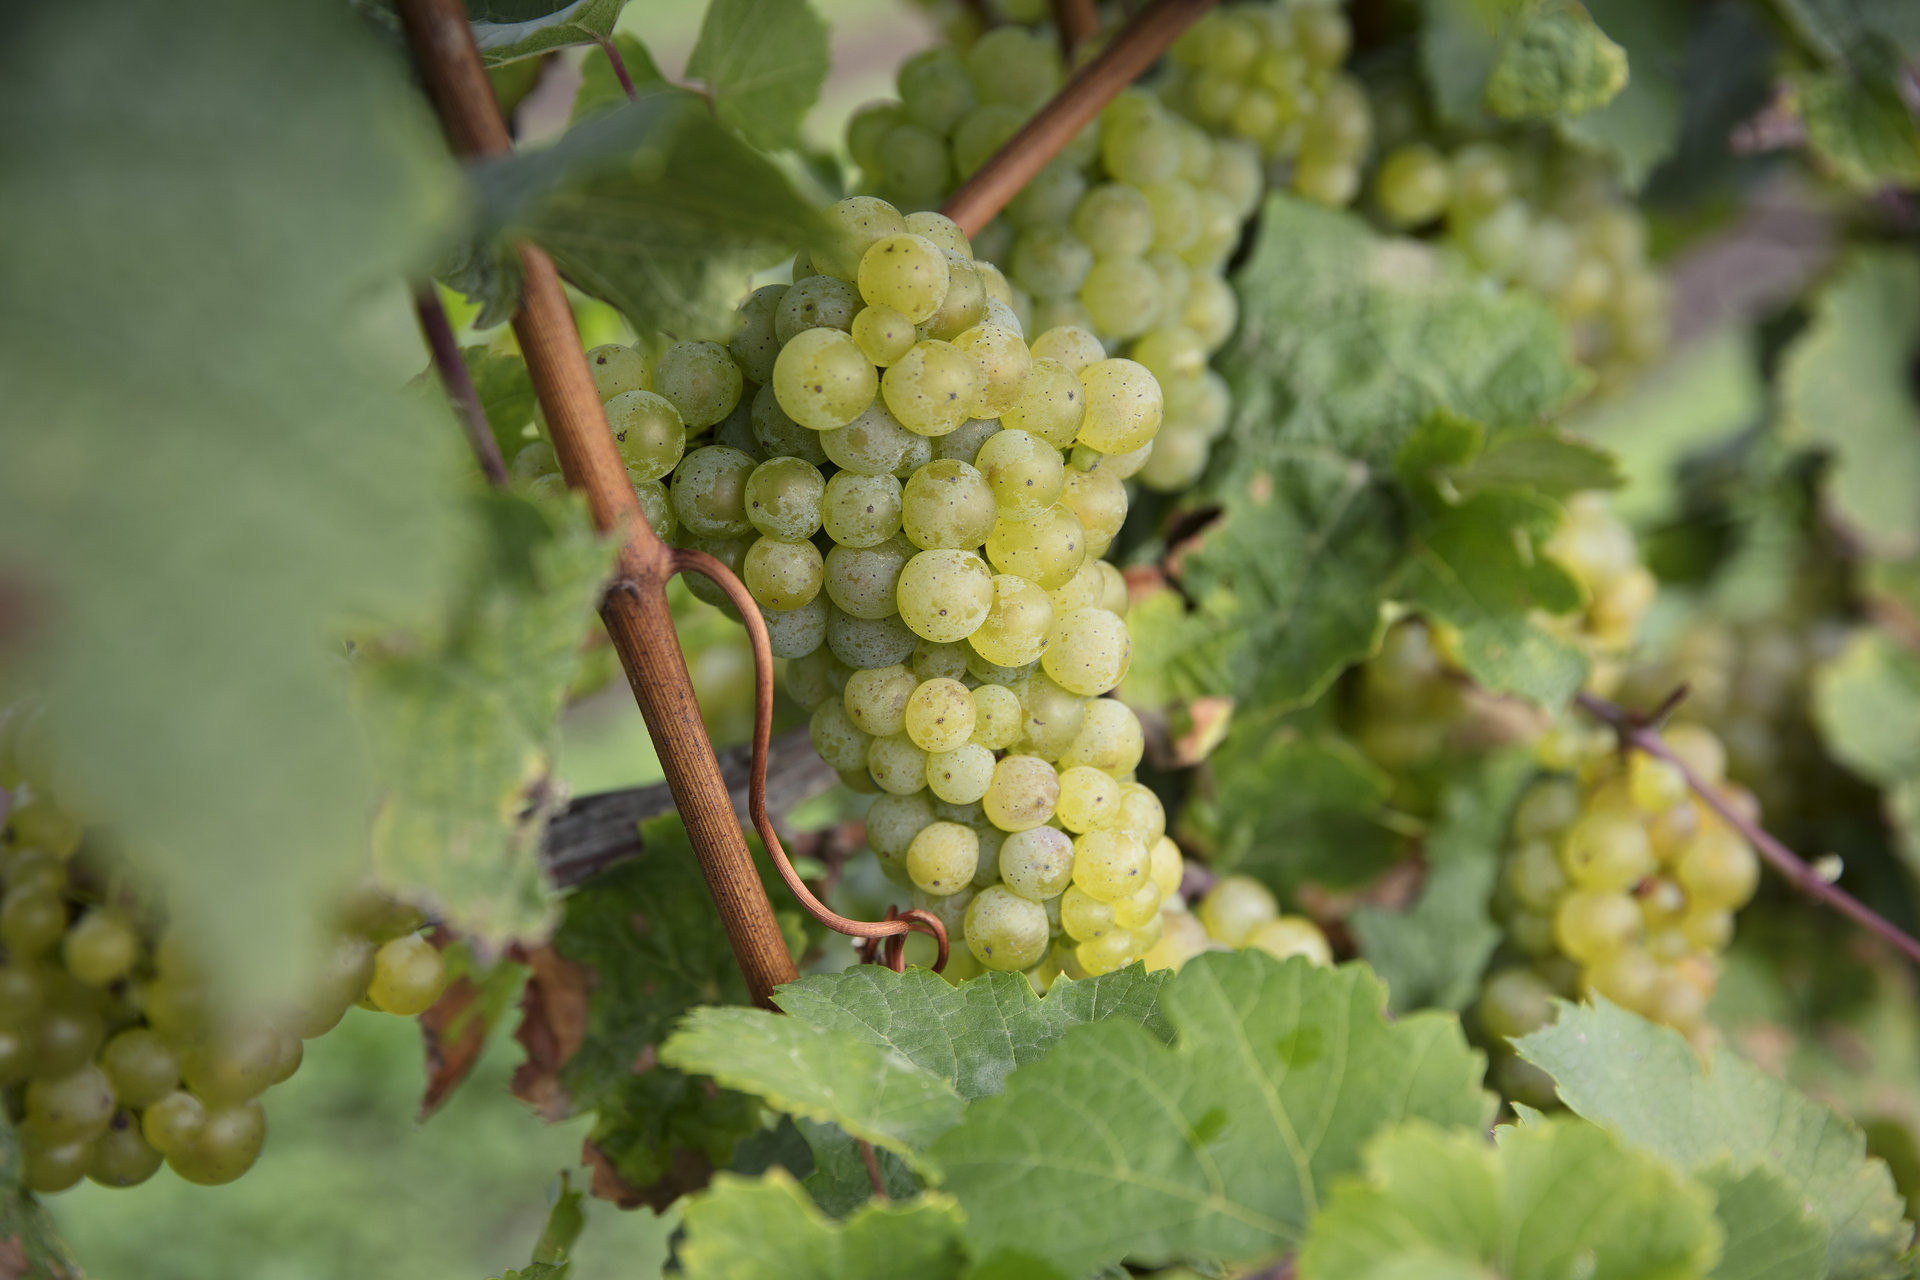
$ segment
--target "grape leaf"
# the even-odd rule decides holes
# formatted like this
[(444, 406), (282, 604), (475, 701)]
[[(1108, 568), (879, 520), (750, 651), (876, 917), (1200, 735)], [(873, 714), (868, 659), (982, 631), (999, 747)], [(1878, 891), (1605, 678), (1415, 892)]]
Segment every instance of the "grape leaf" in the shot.
[(1125, 1258), (1152, 1267), (1177, 1259), (1238, 1261), (1266, 1257), (1297, 1243), (1336, 1178), (1357, 1169), (1365, 1140), (1383, 1127), (1408, 1116), (1479, 1128), (1491, 1118), (1490, 1099), (1478, 1088), (1482, 1065), (1449, 1015), (1419, 1014), (1389, 1024), (1382, 1015), (1385, 989), (1360, 965), (1329, 969), (1250, 951), (1201, 955), (1162, 988), (1161, 1005), (1176, 1034), (1170, 1047), (1139, 1027), (1116, 1019), (1071, 1029), (1043, 1060), (1015, 1071), (1004, 1094), (974, 1102), (960, 1125), (935, 1142), (933, 1153), (968, 1218), (970, 1243), (984, 1263), (1030, 1259), (1076, 1277)]
[(1208, 762), (1208, 783), (1196, 789), (1182, 814), (1181, 834), (1206, 850), (1211, 868), (1254, 875), (1287, 896), (1306, 882), (1339, 889), (1366, 882), (1400, 858), (1405, 842), (1379, 820), (1393, 781), (1344, 737), (1315, 724), (1248, 717), (1238, 720)]
[[(812, 1157), (812, 1169), (802, 1177), (802, 1184), (824, 1212), (834, 1217), (844, 1217), (875, 1197), (870, 1175), (856, 1139), (837, 1125), (801, 1119), (785, 1121), (795, 1127)], [(882, 1147), (872, 1150), (890, 1200), (906, 1200), (919, 1193), (921, 1182), (902, 1158)]]
[(1078, 981), (1057, 978), (1042, 999), (1022, 974), (987, 973), (955, 985), (926, 969), (913, 968), (900, 975), (880, 966), (860, 965), (836, 974), (807, 976), (778, 990), (774, 1001), (794, 1019), (855, 1036), (872, 1045), (895, 1051), (953, 1088), (965, 1101), (1000, 1092), (1010, 1071), (1044, 1055), (1070, 1026), (1111, 1018), (1139, 1023), (1164, 1040), (1170, 1033), (1156, 1003), (1165, 973), (1149, 974), (1136, 967)]
[(533, 425), (538, 403), (524, 359), (515, 354), (498, 353), (485, 346), (470, 346), (462, 349), (462, 355), (479, 395), (492, 433), (505, 461), (511, 464), (515, 454), (536, 438), (526, 433)]
[(1709, 1075), (1686, 1038), (1599, 999), (1592, 1005), (1560, 1004), (1556, 1022), (1514, 1042), (1519, 1055), (1550, 1073), (1569, 1109), (1689, 1171), (1726, 1159), (1736, 1168), (1758, 1165), (1782, 1177), (1828, 1230), (1827, 1269), (1836, 1280), (1899, 1275), (1898, 1259), (1914, 1235), (1885, 1163), (1867, 1157), (1860, 1128), (1831, 1109), (1808, 1098), (1727, 1050), (1714, 1057)]
[(507, 1271), (499, 1280), (565, 1280), (572, 1272), (568, 1256), (584, 1227), (583, 1193), (572, 1190), (568, 1173), (562, 1171), (551, 1192), (549, 1213), (527, 1268)]
[(1598, 109), (1556, 120), (1556, 131), (1569, 143), (1612, 158), (1626, 187), (1637, 191), (1661, 163), (1674, 155), (1681, 142), (1687, 104), (1685, 69), (1691, 10), (1662, 0), (1588, 0), (1587, 10), (1609, 38), (1624, 48), (1629, 66), (1630, 80), (1618, 95)]
[(1798, 1191), (1785, 1177), (1761, 1165), (1739, 1170), (1724, 1160), (1696, 1170), (1696, 1179), (1715, 1192), (1715, 1215), (1722, 1227), (1723, 1243), (1720, 1261), (1711, 1273), (1712, 1280), (1818, 1280), (1826, 1275), (1828, 1233), (1824, 1225), (1804, 1209)]
[(1779, 381), (1784, 427), (1791, 440), (1824, 449), (1833, 456), (1824, 479), (1823, 497), (1830, 517), (1882, 558), (1898, 558), (1920, 550), (1920, 506), (1912, 497), (1920, 488), (1920, 409), (1909, 374), (1914, 354), (1920, 347), (1920, 255), (1883, 250), (1860, 250), (1851, 255), (1814, 301), (1812, 322), (1783, 356)]
[(0, 1274), (12, 1280), (83, 1280), (82, 1270), (46, 1209), (22, 1184), (23, 1159), (18, 1132), (8, 1119), (0, 1116)]
[(660, 1048), (660, 1061), (685, 1071), (710, 1076), (725, 1086), (758, 1095), (776, 1109), (801, 1118), (837, 1124), (847, 1132), (917, 1163), (916, 1151), (957, 1122), (965, 1103), (949, 1084), (897, 1052), (845, 1031), (753, 1009), (704, 1007), (694, 1009)]
[(1905, 0), (1777, 0), (1774, 6), (1806, 43), (1828, 62), (1839, 63), (1866, 41), (1878, 36), (1905, 54), (1920, 53), (1920, 12)]
[(627, 0), (467, 0), (475, 40), (489, 67), (579, 44), (597, 42), (610, 36)]
[(545, 937), (553, 917), (549, 887), (537, 857), (547, 820), (565, 803), (551, 776), (560, 712), (614, 557), (615, 544), (595, 534), (578, 502), (557, 503), (549, 512), (521, 498), (496, 494), (475, 499), (485, 541), (469, 571), (467, 588), (438, 635), (401, 641), (387, 637), (357, 664), (358, 689), (384, 793), (372, 830), (376, 872), (397, 891), (429, 902), (439, 918), (490, 950)]
[(1616, 489), (1625, 482), (1614, 454), (1578, 437), (1552, 429), (1522, 430), (1498, 433), (1466, 464), (1445, 469), (1445, 481), (1454, 492), (1469, 496), (1486, 489), (1529, 489), (1560, 498), (1581, 491)]
[(1584, 6), (1572, 0), (1542, 0), (1524, 10), (1502, 35), (1485, 88), (1486, 103), (1496, 116), (1512, 120), (1542, 120), (1583, 114), (1610, 103), (1629, 82), (1626, 52), (1600, 29)]
[(1879, 628), (1857, 630), (1841, 652), (1815, 669), (1811, 702), (1812, 718), (1828, 751), (1845, 766), (1885, 789), (1887, 815), (1908, 865), (1920, 870), (1920, 815), (1911, 804), (1915, 788), (1920, 786), (1920, 658)]
[(528, 239), (549, 253), (571, 284), (623, 311), (638, 332), (665, 331), (685, 337), (728, 336), (736, 302), (751, 272), (774, 264), (806, 240), (816, 215), (777, 168), (720, 125), (697, 95), (665, 88), (579, 122), (551, 146), (483, 163), (472, 174), (479, 200), (478, 225), (483, 244)]
[(808, 0), (709, 0), (698, 40), (687, 62), (687, 75), (704, 81), (712, 97), (715, 112), (755, 146), (768, 151), (800, 146), (800, 122), (819, 97), (830, 67), (827, 28)]
[(1582, 590), (1571, 574), (1541, 550), (1562, 521), (1563, 511), (1551, 499), (1521, 490), (1490, 488), (1463, 495), (1450, 483), (1447, 470), (1464, 467), (1480, 455), (1485, 432), (1476, 422), (1436, 412), (1408, 439), (1395, 463), (1413, 510), (1410, 556), (1396, 592), (1430, 617), (1452, 625), (1460, 632), (1459, 653), (1466, 672), (1488, 690), (1517, 693), (1548, 708), (1562, 707), (1586, 678), (1587, 664), (1577, 648), (1543, 631), (1532, 619), (1533, 612), (1568, 613), (1582, 606)]
[(1312, 1225), (1299, 1258), (1300, 1280), (1387, 1280), (1391, 1277), (1496, 1275), (1509, 1280), (1553, 1280), (1576, 1275), (1594, 1280), (1695, 1280), (1708, 1274), (1720, 1250), (1710, 1193), (1678, 1176), (1658, 1159), (1621, 1144), (1602, 1129), (1563, 1117), (1496, 1129), (1497, 1145), (1489, 1145), (1479, 1133), (1447, 1133), (1421, 1121), (1402, 1124), (1378, 1136), (1365, 1150), (1365, 1176), (1338, 1187)]
[[(622, 106), (629, 102), (625, 87), (616, 75), (611, 58), (590, 52), (582, 68), (582, 79), (573, 104), (569, 124), (577, 123), (589, 116)], [(619, 32), (612, 39), (637, 93), (645, 93), (668, 87), (670, 83), (660, 70), (647, 46), (631, 35)]]
[(838, 1223), (825, 1216), (786, 1172), (775, 1169), (757, 1180), (719, 1174), (708, 1192), (689, 1199), (682, 1210), (683, 1239), (677, 1254), (687, 1280), (752, 1280), (777, 1275), (786, 1280), (894, 1280), (907, 1275), (919, 1280), (955, 1280), (962, 1272), (961, 1218), (951, 1198), (931, 1192), (904, 1203), (870, 1204)]
[(1489, 907), (1499, 865), (1499, 852), (1513, 803), (1535, 767), (1530, 753), (1520, 749), (1477, 759), (1451, 783), (1442, 798), (1440, 815), (1424, 842), (1426, 874), (1418, 899), (1406, 910), (1398, 912), (1367, 906), (1358, 907), (1347, 920), (1364, 956), (1388, 986), (1390, 1008), (1397, 1014), (1426, 1006), (1460, 1010), (1473, 1000), (1480, 977), (1501, 935), (1491, 919)]
[(1809, 146), (1833, 175), (1859, 193), (1870, 195), (1887, 186), (1908, 187), (1920, 185), (1920, 121), (1904, 100), (1894, 78), (1901, 74), (1897, 61), (1877, 73), (1803, 72), (1789, 77), (1795, 104), (1806, 127)]
[(12, 242), (33, 247), (0, 261), (0, 339), (8, 353), (0, 449), (0, 583), (24, 608), (0, 623), (4, 677), (47, 691), (66, 799), (85, 817), (114, 827), (133, 855), (167, 882), (170, 900), (222, 983), (275, 997), (321, 947), (319, 901), (360, 869), (370, 797), (366, 753), (353, 717), (339, 642), (354, 624), (422, 621), (437, 608), (461, 543), (459, 434), (440, 396), (398, 390), (418, 368), (399, 279), (425, 267), (457, 192), (439, 135), (398, 63), (346, 7), (317, 0), (268, 5), (216, 0), (182, 9), (91, 3), (19, 11), (0, 54), (0, 110), (36, 124), (0, 139), (0, 198)]

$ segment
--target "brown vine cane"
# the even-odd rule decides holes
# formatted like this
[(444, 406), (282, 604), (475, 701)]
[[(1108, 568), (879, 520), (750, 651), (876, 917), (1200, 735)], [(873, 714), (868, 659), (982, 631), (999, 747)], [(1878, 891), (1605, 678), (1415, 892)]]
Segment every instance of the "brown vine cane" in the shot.
[(834, 912), (813, 894), (793, 867), (768, 814), (765, 802), (767, 754), (771, 737), (773, 686), (772, 656), (769, 633), (756, 601), (740, 579), (717, 558), (698, 550), (678, 548), (671, 552), (672, 572), (701, 574), (725, 592), (738, 610), (747, 631), (754, 658), (756, 682), (753, 751), (748, 790), (749, 813), (783, 881), (811, 916), (832, 930), (874, 944), (886, 939), (886, 963), (897, 972), (904, 968), (904, 934), (917, 930), (933, 938), (939, 949), (934, 971), (944, 970), (950, 949), (943, 922), (927, 911), (915, 908), (897, 916), (890, 907), (888, 918), (877, 922), (857, 921)]

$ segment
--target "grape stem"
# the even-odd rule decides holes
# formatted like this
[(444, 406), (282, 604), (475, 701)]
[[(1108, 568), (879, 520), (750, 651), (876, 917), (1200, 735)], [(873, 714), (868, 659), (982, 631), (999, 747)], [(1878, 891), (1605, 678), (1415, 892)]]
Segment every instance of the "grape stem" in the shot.
[[(770, 1008), (773, 989), (796, 978), (798, 973), (738, 823), (693, 691), (664, 588), (675, 569), (672, 554), (647, 523), (605, 418), (565, 293), (551, 259), (535, 246), (517, 246), (526, 288), (513, 322), (566, 482), (584, 493), (597, 527), (620, 538), (616, 576), (623, 589), (607, 592), (600, 611), (645, 721), (753, 1001)], [(468, 160), (508, 154), (513, 144), (474, 41), (463, 0), (399, 0), (398, 7), (410, 49), (454, 153)]]
[(1113, 100), (1158, 60), (1182, 33), (1214, 4), (1214, 0), (1154, 0), (1130, 19), (1114, 40), (1067, 83), (1041, 111), (959, 187), (941, 210), (970, 237), (978, 234), (1061, 150)]
[(637, 90), (614, 40), (609, 36), (596, 37), (596, 41), (608, 60), (629, 101), (637, 99)]
[(1099, 23), (1094, 0), (1052, 0), (1051, 6), (1063, 54), (1070, 60), (1080, 45), (1097, 34)]
[(509, 485), (509, 476), (496, 439), (490, 427), (483, 404), (458, 345), (449, 320), (432, 281), (417, 283), (414, 292), (415, 310), (429, 347), (434, 365), (449, 398), (457, 412), (477, 463), (491, 485), (504, 489)]
[(876, 1154), (871, 1144), (866, 1139), (856, 1139), (873, 1191), (873, 1198), (878, 1201), (884, 1203), (890, 1200), (878, 1163)]
[(1683, 687), (1667, 698), (1653, 715), (1633, 712), (1597, 695), (1583, 692), (1576, 695), (1576, 703), (1589, 714), (1609, 725), (1617, 734), (1623, 749), (1636, 749), (1673, 765), (1703, 802), (1754, 846), (1763, 860), (1786, 878), (1797, 890), (1845, 916), (1920, 964), (1920, 942), (1815, 871), (1813, 867), (1728, 801), (1667, 745), (1656, 728), (1686, 693)]

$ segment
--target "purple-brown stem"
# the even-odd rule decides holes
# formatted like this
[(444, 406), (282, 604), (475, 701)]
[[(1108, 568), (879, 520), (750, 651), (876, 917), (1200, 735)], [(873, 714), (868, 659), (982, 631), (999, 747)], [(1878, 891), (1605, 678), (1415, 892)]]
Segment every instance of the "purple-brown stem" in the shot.
[(476, 460), (489, 482), (498, 489), (509, 486), (509, 475), (480, 398), (434, 285), (429, 281), (416, 286), (414, 296), (416, 313), (430, 349), (435, 367), (450, 400), (456, 409)]
[(637, 99), (637, 91), (615, 41), (609, 36), (597, 37), (597, 43), (609, 61), (616, 77), (621, 85), (629, 101)]

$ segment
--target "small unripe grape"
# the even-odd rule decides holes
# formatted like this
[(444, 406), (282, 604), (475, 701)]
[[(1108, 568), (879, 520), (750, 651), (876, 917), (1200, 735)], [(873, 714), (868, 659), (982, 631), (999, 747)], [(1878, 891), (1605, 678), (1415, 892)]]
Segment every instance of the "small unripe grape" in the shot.
[(916, 689), (917, 680), (905, 665), (894, 664), (886, 667), (855, 671), (848, 679), (843, 697), (849, 718), (864, 732), (877, 737), (890, 736), (904, 731), (907, 702)]
[(1088, 976), (1096, 976), (1115, 971), (1136, 959), (1152, 944), (1139, 935), (1116, 925), (1113, 929), (1090, 941), (1075, 947), (1075, 961)]
[[(907, 220), (890, 204), (870, 196), (854, 196), (837, 202), (821, 212), (821, 219), (828, 233), (812, 247), (812, 259), (819, 269), (843, 280), (855, 279), (862, 256), (870, 246), (880, 240), (909, 231)], [(947, 125), (927, 125), (939, 131), (945, 132)], [(909, 108), (907, 113), (911, 118), (916, 114)]]
[(1045, 909), (1035, 902), (1014, 893), (1005, 887), (996, 885), (983, 889), (967, 908), (964, 926), (968, 947), (985, 967), (999, 971), (1015, 971), (1031, 967), (1045, 955), (1049, 936), (1049, 923)]
[(928, 788), (941, 800), (951, 804), (975, 804), (983, 798), (992, 781), (995, 765), (993, 751), (969, 741), (947, 751), (931, 753), (926, 757), (925, 776)]
[(597, 393), (603, 403), (624, 392), (646, 389), (650, 380), (647, 357), (638, 348), (615, 344), (608, 344), (589, 349), (585, 354)]
[(1093, 252), (1081, 238), (1062, 227), (1051, 225), (1038, 225), (1026, 228), (1016, 240), (1010, 262), (1011, 277), (1024, 289), (1037, 298), (1066, 297), (1078, 292), (1095, 263)]
[(6, 860), (4, 882), (8, 890), (25, 890), (38, 889), (57, 894), (63, 891), (68, 880), (65, 859), (43, 848), (26, 846), (19, 848)]
[(1542, 841), (1532, 841), (1520, 846), (1508, 863), (1506, 869), (1506, 883), (1516, 902), (1529, 910), (1549, 912), (1570, 883), (1558, 856), (1550, 845)]
[(971, 691), (977, 714), (972, 741), (990, 750), (1002, 750), (1012, 746), (1021, 734), (1024, 714), (1019, 697), (1010, 690), (997, 685), (983, 684)]
[(1657, 864), (1645, 832), (1634, 815), (1606, 810), (1594, 810), (1582, 816), (1563, 836), (1560, 857), (1569, 877), (1584, 889), (1625, 890), (1655, 870)]
[(1120, 812), (1121, 786), (1102, 771), (1086, 766), (1074, 766), (1060, 771), (1060, 793), (1057, 809), (1058, 816), (1066, 829), (1077, 834), (1112, 825)]
[(969, 413), (976, 418), (996, 418), (1021, 400), (1031, 369), (1032, 357), (1019, 331), (999, 323), (982, 323), (963, 331), (952, 339), (954, 346), (973, 357), (979, 366), (981, 380)]
[(954, 822), (938, 821), (929, 825), (913, 838), (906, 855), (906, 868), (915, 886), (930, 894), (944, 896), (968, 888), (978, 863), (979, 843), (977, 835), (970, 827)]
[(1220, 878), (1200, 902), (1198, 915), (1210, 936), (1233, 947), (1244, 946), (1254, 929), (1279, 915), (1278, 905), (1271, 891), (1263, 883), (1243, 875), (1228, 875)]
[(1074, 469), (1067, 472), (1059, 501), (1077, 517), (1086, 535), (1087, 555), (1102, 556), (1124, 523), (1128, 509), (1128, 498), (1122, 479), (1109, 472)]
[(174, 1052), (159, 1035), (143, 1026), (117, 1032), (103, 1047), (99, 1060), (119, 1103), (137, 1109), (146, 1107), (175, 1088), (180, 1080), (180, 1063)]
[(992, 577), (993, 603), (986, 617), (967, 640), (974, 650), (987, 660), (1001, 666), (1020, 666), (1041, 657), (1052, 635), (1055, 613), (1051, 600), (1038, 586), (1016, 575), (1000, 574)]
[(842, 470), (825, 483), (821, 512), (822, 525), (837, 544), (857, 549), (876, 546), (901, 530), (902, 486), (892, 475), (868, 476)]
[(1505, 1039), (1516, 1038), (1530, 1033), (1549, 1023), (1554, 1016), (1552, 987), (1530, 969), (1511, 967), (1490, 973), (1482, 985), (1478, 1006), (1479, 1022), (1488, 1035)]
[(1064, 753), (1084, 727), (1090, 700), (1062, 688), (1042, 671), (1028, 680), (1021, 696), (1024, 710), (1022, 729), (1024, 739), (1023, 750), (1049, 760), (1056, 760)]
[(344, 936), (334, 939), (312, 980), (312, 989), (293, 1012), (289, 1028), (302, 1038), (314, 1038), (333, 1028), (348, 1009), (366, 994), (373, 975), (375, 947), (367, 938), (355, 936)]
[(1689, 723), (1681, 723), (1667, 727), (1662, 735), (1668, 746), (1701, 780), (1711, 786), (1723, 782), (1725, 778), (1726, 756), (1725, 748), (1709, 729)]
[(1119, 928), (1115, 920), (1113, 905), (1089, 895), (1076, 886), (1068, 886), (1059, 898), (1061, 925), (1066, 934), (1077, 942), (1087, 942), (1108, 934)]
[(767, 537), (789, 542), (797, 542), (811, 537), (820, 527), (826, 483), (817, 468), (799, 458), (777, 457), (760, 464), (749, 474), (744, 491), (746, 513), (754, 528)]
[(913, 741), (927, 751), (936, 753), (951, 751), (964, 744), (972, 737), (976, 717), (972, 696), (964, 684), (955, 679), (934, 679), (922, 683), (912, 689), (904, 705), (904, 728)]
[[(960, 121), (952, 135), (952, 155), (954, 170), (962, 177), (972, 174), (1017, 133), (1026, 120), (1027, 112), (1006, 103), (988, 102), (977, 108)], [(983, 252), (992, 247), (989, 241), (984, 244)]]
[(784, 295), (774, 317), (775, 335), (784, 346), (806, 330), (818, 328), (833, 329), (850, 333), (862, 308), (861, 299), (852, 285), (831, 275), (815, 275), (795, 283)]
[(915, 635), (897, 615), (874, 619), (859, 619), (836, 610), (828, 616), (828, 646), (835, 658), (853, 668), (889, 665), (907, 660), (917, 640)]
[(1016, 832), (1027, 830), (1045, 823), (1053, 814), (1060, 793), (1057, 773), (1049, 763), (1034, 756), (1010, 755), (997, 762), (992, 781), (981, 801), (986, 818), (1003, 831)]
[(8, 889), (0, 904), (0, 941), (4, 942), (11, 958), (17, 961), (38, 956), (48, 951), (61, 941), (67, 925), (67, 908), (57, 893), (36, 887)]
[(141, 1122), (142, 1135), (149, 1145), (164, 1155), (183, 1149), (196, 1137), (205, 1124), (206, 1109), (199, 1099), (187, 1092), (176, 1090), (158, 1099), (145, 1109)]
[(1078, 439), (1103, 453), (1126, 453), (1150, 441), (1159, 428), (1164, 412), (1164, 401), (1159, 384), (1142, 365), (1127, 359), (1109, 359), (1096, 362), (1082, 371), (1080, 377), (1087, 396), (1086, 416)]
[(739, 575), (758, 604), (769, 610), (786, 611), (799, 608), (809, 603), (818, 595), (824, 580), (824, 564), (819, 550), (810, 541), (790, 542), (762, 536), (748, 549)]
[(1583, 975), (1585, 988), (1627, 1009), (1645, 1014), (1653, 1008), (1661, 979), (1661, 967), (1643, 947), (1625, 946), (1601, 957), (1589, 965)]
[(1085, 532), (1075, 514), (1058, 503), (1029, 520), (998, 519), (985, 543), (986, 555), (999, 573), (1017, 575), (1049, 591), (1062, 586), (1073, 577), (1087, 557)]
[(891, 307), (916, 324), (929, 319), (938, 309), (947, 292), (949, 273), (945, 250), (920, 236), (902, 232), (873, 242), (862, 255), (858, 271), (859, 292), (868, 304)]
[(62, 952), (66, 968), (75, 978), (89, 986), (104, 987), (118, 980), (129, 972), (140, 956), (140, 939), (131, 922), (121, 913), (110, 908), (97, 908), (84, 914), (67, 932), (63, 940)]
[(112, 1117), (116, 1101), (109, 1077), (96, 1066), (89, 1064), (61, 1076), (37, 1076), (28, 1086), (25, 1097), (27, 1121), (37, 1135), (54, 1144), (92, 1138), (102, 1131)]
[(776, 363), (772, 385), (781, 408), (798, 424), (822, 432), (849, 424), (873, 403), (879, 383), (874, 367), (850, 335), (832, 328), (812, 328), (798, 334), (782, 348)]
[(713, 425), (731, 413), (741, 398), (743, 382), (741, 371), (724, 346), (704, 341), (682, 341), (668, 348), (653, 371), (654, 390), (674, 404), (686, 426), (698, 430)]
[[(1058, 451), (1070, 447), (1079, 433), (1085, 417), (1085, 390), (1075, 372), (1061, 361), (1038, 358), (1033, 361), (1019, 400), (1000, 417), (1003, 427), (1038, 440)], [(1023, 503), (1009, 509), (1016, 515), (1025, 508)]]
[(972, 250), (965, 232), (951, 219), (936, 211), (915, 211), (905, 215), (905, 231), (929, 240), (945, 250), (957, 253), (971, 259)]
[(78, 1182), (92, 1162), (96, 1140), (90, 1138), (61, 1143), (37, 1141), (29, 1131), (22, 1143), (22, 1160), (20, 1180), (27, 1190), (40, 1193), (54, 1193), (68, 1189)]
[(1075, 838), (1074, 884), (1087, 894), (1105, 901), (1119, 903), (1139, 892), (1141, 885), (1149, 883), (1150, 855), (1145, 845), (1137, 838), (1126, 832), (1096, 829)]
[(278, 1031), (269, 1025), (255, 1023), (243, 1028), (226, 1030), (194, 1046), (184, 1057), (182, 1074), (187, 1088), (203, 1101), (212, 1104), (243, 1101), (259, 1095), (281, 1075), (285, 1051)]
[(943, 643), (965, 639), (976, 631), (988, 615), (994, 600), (992, 576), (986, 564), (970, 551), (934, 548), (915, 555), (900, 573), (897, 597), (900, 620), (918, 636)]
[(1317, 966), (1327, 967), (1332, 965), (1332, 953), (1325, 935), (1313, 921), (1303, 916), (1282, 915), (1254, 927), (1247, 936), (1246, 947), (1263, 951), (1279, 960), (1300, 956)]
[(1077, 376), (1095, 363), (1106, 358), (1106, 349), (1098, 337), (1090, 330), (1080, 326), (1062, 325), (1047, 329), (1029, 345), (1035, 361), (1051, 360), (1063, 365)]
[(885, 368), (903, 358), (919, 339), (912, 321), (903, 314), (889, 307), (868, 305), (853, 318), (851, 333), (863, 353), (874, 365)]
[(1160, 277), (1150, 264), (1140, 258), (1105, 258), (1096, 262), (1081, 286), (1079, 296), (1098, 332), (1114, 339), (1125, 341), (1145, 333), (1160, 317), (1163, 301)]
[(1000, 848), (999, 869), (1001, 879), (1011, 891), (1037, 902), (1059, 896), (1071, 883), (1074, 858), (1072, 839), (1062, 831), (1051, 826), (1040, 826), (1006, 836)]
[[(1184, 860), (1177, 845), (1164, 834), (1142, 837), (1149, 840), (1149, 876), (1162, 899), (1172, 899), (1179, 891), (1184, 873)], [(1127, 828), (1140, 835), (1138, 828)], [(1131, 788), (1139, 784), (1128, 784)]]
[(447, 983), (446, 965), (439, 950), (422, 935), (410, 935), (387, 942), (376, 951), (374, 972), (368, 995), (379, 1008), (393, 1014), (410, 1017), (426, 1011), (438, 1000)]
[(1760, 873), (1758, 858), (1746, 840), (1719, 823), (1706, 825), (1681, 853), (1675, 864), (1674, 874), (1698, 908), (1729, 910), (1740, 907), (1750, 900), (1757, 887)]
[(115, 1115), (107, 1128), (93, 1143), (92, 1158), (87, 1169), (87, 1176), (100, 1185), (119, 1188), (131, 1187), (147, 1180), (159, 1167), (164, 1158), (141, 1137), (138, 1120), (129, 1112), (122, 1111)]
[(105, 1027), (100, 1015), (90, 1006), (78, 1004), (51, 1004), (30, 1024), (32, 1072), (37, 1076), (62, 1076), (79, 1069), (93, 1057), (104, 1039)]
[(1084, 608), (1057, 619), (1041, 661), (1048, 675), (1065, 689), (1081, 696), (1094, 697), (1111, 690), (1125, 676), (1131, 661), (1131, 640), (1124, 619), (1104, 609)]
[(1032, 519), (1058, 501), (1067, 478), (1058, 448), (1026, 430), (1010, 429), (992, 434), (980, 448), (975, 464), (992, 490), (1000, 517), (1012, 520)]
[(866, 814), (865, 825), (868, 844), (883, 859), (903, 858), (914, 837), (936, 819), (933, 803), (924, 791), (906, 795), (883, 794), (876, 797)]

